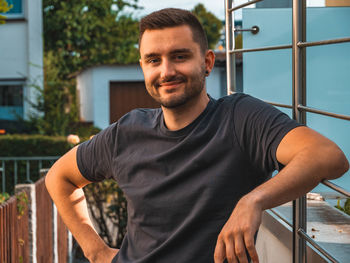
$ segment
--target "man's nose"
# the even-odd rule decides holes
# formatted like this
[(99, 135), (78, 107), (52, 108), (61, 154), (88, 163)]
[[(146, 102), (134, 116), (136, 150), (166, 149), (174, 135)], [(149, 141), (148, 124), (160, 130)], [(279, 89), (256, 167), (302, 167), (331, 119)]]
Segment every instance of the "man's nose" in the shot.
[(163, 60), (162, 62), (161, 69), (161, 73), (160, 75), (161, 79), (166, 79), (170, 77), (175, 75), (176, 73), (175, 66), (171, 61), (167, 60)]

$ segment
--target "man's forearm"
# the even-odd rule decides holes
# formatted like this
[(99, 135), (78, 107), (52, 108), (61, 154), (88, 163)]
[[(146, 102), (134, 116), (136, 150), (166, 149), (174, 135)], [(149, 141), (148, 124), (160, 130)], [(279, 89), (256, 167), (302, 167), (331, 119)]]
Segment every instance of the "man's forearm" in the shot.
[(274, 207), (295, 199), (311, 190), (324, 179), (334, 179), (339, 177), (348, 170), (348, 163), (343, 153), (335, 148), (329, 149), (326, 147), (320, 148), (316, 151), (313, 149), (305, 149), (295, 156), (278, 174), (268, 181), (259, 186), (246, 196), (256, 200), (261, 206), (263, 210)]
[(47, 176), (45, 182), (48, 190), (63, 220), (72, 233), (76, 240), (77, 240), (84, 252), (86, 257), (90, 258), (98, 252), (107, 248), (106, 245), (96, 232), (89, 217), (84, 193), (82, 189), (77, 187), (71, 183), (61, 178), (51, 170)]

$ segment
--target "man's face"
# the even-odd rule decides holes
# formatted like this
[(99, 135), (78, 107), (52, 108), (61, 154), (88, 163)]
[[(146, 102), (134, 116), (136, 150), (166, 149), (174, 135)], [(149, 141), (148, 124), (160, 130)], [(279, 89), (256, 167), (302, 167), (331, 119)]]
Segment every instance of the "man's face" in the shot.
[(201, 94), (205, 84), (206, 61), (205, 56), (201, 53), (199, 44), (193, 41), (191, 30), (187, 25), (155, 30), (146, 30), (143, 35), (140, 44), (140, 51), (141, 57), (140, 62), (144, 75), (146, 87), (151, 96), (164, 107), (169, 108), (174, 108), (182, 105)]

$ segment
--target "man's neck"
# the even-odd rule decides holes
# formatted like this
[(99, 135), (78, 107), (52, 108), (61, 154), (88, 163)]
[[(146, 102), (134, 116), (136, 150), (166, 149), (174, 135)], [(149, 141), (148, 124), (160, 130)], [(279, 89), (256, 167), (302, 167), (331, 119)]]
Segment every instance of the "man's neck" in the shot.
[(187, 102), (187, 103), (179, 107), (173, 108), (167, 108), (162, 106), (164, 117), (164, 121), (167, 128), (172, 131), (179, 130), (185, 127), (194, 121), (204, 110), (209, 102), (209, 98), (206, 93), (206, 89), (203, 89), (200, 95)]

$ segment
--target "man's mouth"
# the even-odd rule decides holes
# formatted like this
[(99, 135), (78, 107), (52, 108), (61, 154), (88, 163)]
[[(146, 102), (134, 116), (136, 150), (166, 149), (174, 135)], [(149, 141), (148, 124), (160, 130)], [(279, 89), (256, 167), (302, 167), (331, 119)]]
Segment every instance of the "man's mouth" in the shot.
[(178, 86), (180, 84), (184, 82), (182, 81), (172, 81), (168, 82), (164, 82), (160, 84), (160, 87), (169, 88), (174, 88)]
[(155, 84), (156, 88), (163, 87), (169, 89), (174, 88), (181, 84), (185, 82), (187, 80), (183, 77), (179, 76), (175, 77), (174, 77), (161, 81), (157, 81)]

